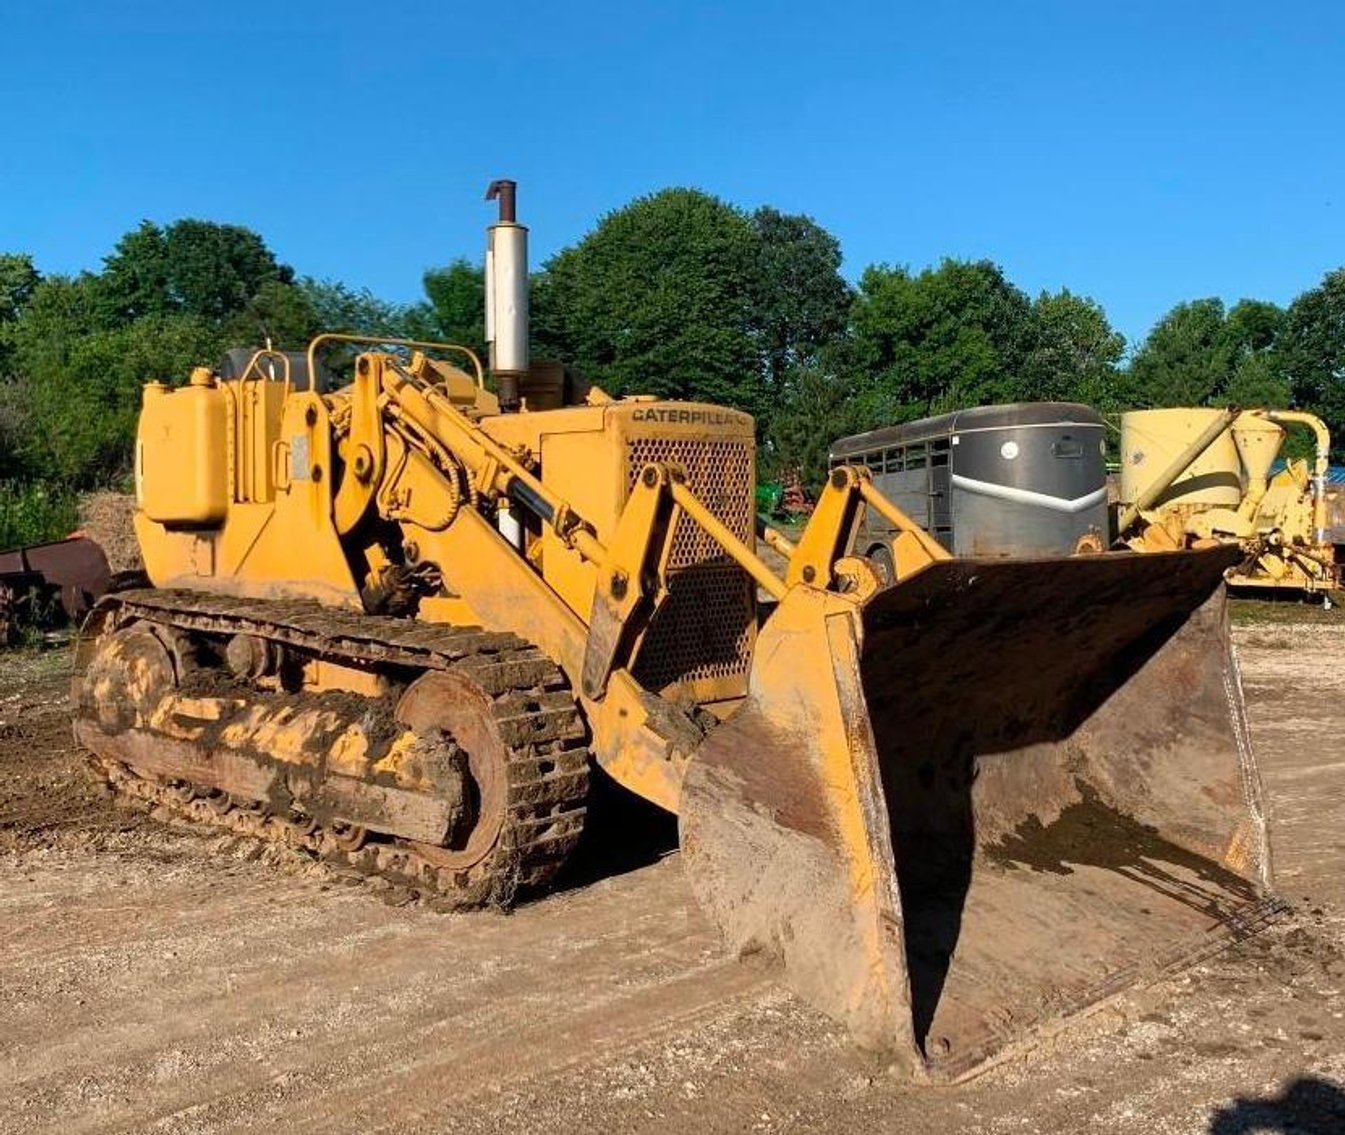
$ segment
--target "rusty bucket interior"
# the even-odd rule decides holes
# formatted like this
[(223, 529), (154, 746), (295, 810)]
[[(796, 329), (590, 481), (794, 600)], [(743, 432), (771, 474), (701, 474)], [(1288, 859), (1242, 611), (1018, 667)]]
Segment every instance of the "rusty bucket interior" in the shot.
[(1135, 984), (1180, 967), (1259, 927), (1275, 913), (1265, 818), (1228, 631), (1222, 575), (1229, 555), (1216, 551), (938, 564), (850, 609), (791, 591), (759, 641), (749, 702), (698, 753), (687, 778), (681, 824), (693, 889), (736, 948), (776, 955), (799, 993), (844, 1021), (863, 1043), (904, 1054), (917, 1076), (962, 1079), (1053, 1023)]

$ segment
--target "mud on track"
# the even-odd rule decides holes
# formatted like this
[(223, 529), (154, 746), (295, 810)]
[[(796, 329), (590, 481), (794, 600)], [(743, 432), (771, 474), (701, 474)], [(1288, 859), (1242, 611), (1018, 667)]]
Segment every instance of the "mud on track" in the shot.
[(86, 773), (70, 741), (61, 655), (0, 655), (0, 1131), (288, 1131), (873, 1130), (1200, 1132), (1226, 1135), (1264, 1120), (1309, 1131), (1345, 1130), (1345, 961), (1345, 620), (1335, 624), (1262, 622), (1238, 630), (1253, 729), (1273, 809), (1277, 875), (1297, 913), (1264, 936), (1070, 1027), (1050, 1046), (961, 1088), (919, 1092), (849, 1046), (843, 1034), (757, 971), (725, 960), (688, 894), (676, 854), (531, 904), (512, 914), (445, 915), (395, 904), (398, 894), (348, 886), (298, 856), (277, 852), (258, 862), (254, 846), (187, 833), (114, 808)]

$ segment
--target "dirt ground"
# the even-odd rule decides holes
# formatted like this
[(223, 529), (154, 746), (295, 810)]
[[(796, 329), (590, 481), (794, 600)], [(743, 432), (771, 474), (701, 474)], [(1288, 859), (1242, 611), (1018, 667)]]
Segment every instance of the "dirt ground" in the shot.
[(1237, 629), (1254, 736), (1272, 804), (1279, 887), (1295, 911), (1266, 933), (1068, 1028), (1048, 1046), (958, 1088), (918, 1089), (850, 1046), (842, 1033), (759, 971), (724, 958), (690, 898), (676, 854), (527, 905), (513, 914), (445, 915), (386, 904), (367, 888), (344, 885), (310, 863), (163, 826), (115, 808), (86, 774), (69, 738), (64, 652), (0, 656), (0, 1132), (221, 1132), (263, 1128), (313, 1132), (660, 1131), (853, 1131), (1243, 1133), (1345, 1131), (1345, 795), (1345, 619), (1288, 623), (1282, 614)]

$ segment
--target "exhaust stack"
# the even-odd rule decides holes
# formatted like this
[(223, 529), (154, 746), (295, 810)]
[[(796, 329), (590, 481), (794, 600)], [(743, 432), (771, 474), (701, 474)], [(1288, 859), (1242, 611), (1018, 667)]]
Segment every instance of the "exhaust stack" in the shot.
[(489, 346), (489, 366), (496, 380), (501, 409), (510, 414), (520, 408), (520, 382), (529, 370), (529, 320), (528, 299), (527, 228), (516, 222), (516, 181), (495, 179), (487, 188), (486, 200), (499, 200), (499, 220), (489, 227), (485, 265), (486, 307), (486, 335)]

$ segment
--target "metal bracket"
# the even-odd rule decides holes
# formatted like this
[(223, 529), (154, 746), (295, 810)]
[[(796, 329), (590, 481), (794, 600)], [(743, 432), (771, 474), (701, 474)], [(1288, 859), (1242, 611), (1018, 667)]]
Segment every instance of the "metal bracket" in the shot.
[(346, 466), (333, 506), (337, 532), (344, 535), (352, 531), (364, 516), (377, 491), (383, 475), (386, 460), (384, 423), (380, 405), (382, 367), (372, 356), (367, 354), (359, 356), (351, 395), (349, 423), (345, 450)]
[(582, 672), (582, 693), (592, 700), (604, 696), (609, 678), (632, 646), (638, 630), (647, 624), (666, 597), (666, 567), (676, 506), (669, 489), (671, 478), (669, 470), (661, 464), (644, 466), (627, 501), (598, 570)]
[(929, 563), (951, 558), (950, 553), (877, 489), (868, 470), (858, 466), (840, 466), (832, 470), (811, 517), (789, 560), (786, 583), (791, 586), (800, 583), (823, 589), (830, 589), (836, 581), (838, 563), (846, 561), (856, 524), (864, 506), (872, 507), (898, 530), (892, 542), (899, 577), (903, 578)]

